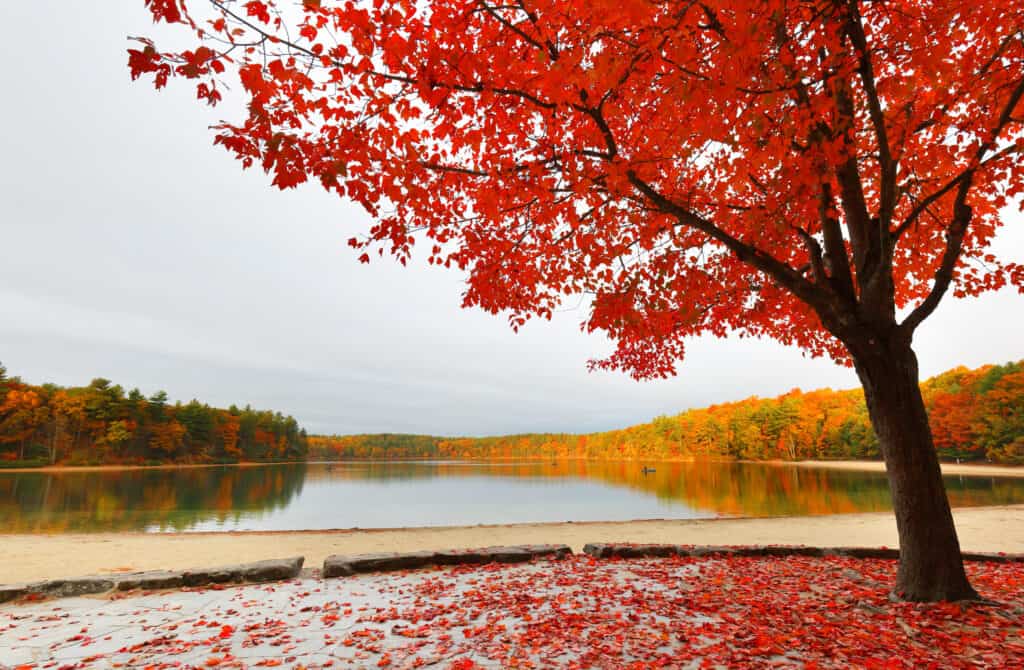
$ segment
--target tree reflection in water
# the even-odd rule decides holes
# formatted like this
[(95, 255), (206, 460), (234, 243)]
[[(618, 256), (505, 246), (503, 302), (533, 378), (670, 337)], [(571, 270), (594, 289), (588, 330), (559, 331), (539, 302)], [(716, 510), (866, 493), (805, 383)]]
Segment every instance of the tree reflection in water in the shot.
[[(563, 489), (588, 483), (589, 518), (623, 518), (612, 508), (624, 493), (649, 501), (637, 509), (639, 515), (666, 516), (666, 506), (678, 505), (689, 516), (777, 516), (879, 511), (891, 509), (885, 474), (764, 464), (705, 461), (653, 463), (573, 460), (543, 461), (467, 461), (351, 462), (165, 469), (0, 473), (0, 532), (15, 533), (122, 531), (176, 531), (237, 526), (244, 516), (246, 528), (268, 528), (268, 520), (278, 514), (290, 528), (375, 527), (466, 522), (465, 511), (446, 507), (444, 499), (421, 500), (430, 511), (411, 516), (413, 502), (388, 505), (346, 505), (343, 511), (323, 502), (333, 494), (358, 487), (365, 502), (396, 500), (402, 487), (430, 482), (440, 492), (483, 481), (492, 491), (523, 485)], [(947, 477), (947, 484), (953, 506), (1001, 505), (1024, 502), (1024, 480), (1009, 478)], [(473, 522), (496, 523), (538, 519), (517, 517), (515, 503)], [(320, 494), (303, 496), (304, 486), (316, 488)]]

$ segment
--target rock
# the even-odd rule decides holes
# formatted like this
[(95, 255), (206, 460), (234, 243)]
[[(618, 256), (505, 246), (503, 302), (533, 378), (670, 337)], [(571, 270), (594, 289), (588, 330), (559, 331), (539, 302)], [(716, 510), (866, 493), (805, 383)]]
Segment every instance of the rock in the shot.
[(730, 547), (709, 545), (707, 546), (680, 547), (678, 549), (679, 555), (684, 556), (696, 557), (696, 558), (712, 556), (731, 556), (736, 554), (736, 549)]
[(482, 564), (494, 562), (507, 563), (528, 562), (534, 555), (524, 547), (514, 546), (494, 546), (491, 547), (461, 550), (442, 551), (436, 552), (435, 558), (438, 565)]
[(300, 556), (282, 559), (271, 559), (241, 565), (240, 575), (241, 581), (254, 582), (262, 582), (284, 580), (295, 578), (300, 574), (304, 561), (304, 557)]
[(223, 566), (205, 569), (201, 568), (187, 570), (182, 572), (182, 585), (187, 586), (201, 586), (216, 583), (225, 583), (235, 581), (239, 581), (241, 566)]
[(572, 554), (572, 550), (568, 545), (560, 544), (543, 544), (537, 545), (496, 546), (473, 549), (448, 550), (435, 552), (435, 561), (440, 565), (477, 564), (496, 562), (508, 563), (525, 562), (535, 558), (549, 557), (559, 559)]
[(814, 547), (787, 545), (756, 545), (758, 546), (740, 547), (736, 548), (735, 554), (741, 556), (766, 557), (806, 556), (819, 557), (822, 555), (822, 549)]
[(830, 547), (822, 549), (822, 556), (836, 556), (865, 559), (899, 559), (899, 549), (864, 547)]
[(475, 551), (483, 558), (482, 563), (498, 562), (501, 563), (514, 563), (527, 562), (535, 556), (528, 549), (522, 546), (493, 546), (479, 549)]
[(218, 568), (195, 568), (181, 573), (181, 583), (185, 586), (201, 586), (205, 584), (222, 584), (226, 582), (270, 582), (298, 577), (302, 569), (302, 564), (306, 559), (302, 556), (295, 556), (291, 558), (271, 558), (248, 563), (242, 563), (237, 566), (222, 566)]
[(495, 546), (476, 549), (445, 550), (433, 552), (426, 551), (403, 553), (382, 553), (351, 555), (333, 555), (324, 560), (323, 576), (328, 578), (368, 572), (416, 569), (434, 565), (484, 564), (493, 562), (508, 563), (524, 562), (541, 557), (562, 558), (573, 553), (568, 545), (553, 545), (542, 545)]
[(435, 552), (434, 559), (437, 565), (450, 565), (483, 564), (495, 560), (486, 556), (483, 549), (453, 549), (451, 550), (443, 550)]
[(290, 579), (298, 576), (301, 571), (304, 561), (304, 557), (294, 557), (282, 559), (271, 559), (250, 563), (217, 567), (205, 569), (190, 569), (181, 573), (181, 583), (186, 586), (198, 586), (214, 583), (239, 582), (260, 582)]
[(115, 586), (114, 578), (107, 576), (87, 576), (83, 577), (51, 580), (34, 583), (29, 586), (30, 592), (52, 597), (70, 597), (82, 595), (102, 593), (113, 590)]
[(590, 543), (584, 546), (583, 553), (596, 558), (640, 558), (678, 556), (681, 548), (676, 545), (660, 544), (616, 544)]
[(116, 590), (125, 591), (138, 589), (149, 590), (154, 590), (181, 587), (184, 583), (183, 573), (179, 571), (173, 571), (157, 570), (119, 575), (116, 579)]
[(262, 582), (289, 579), (299, 575), (304, 561), (303, 556), (283, 559), (273, 559), (244, 564), (204, 569), (200, 568), (183, 571), (171, 571), (161, 570), (105, 576), (95, 576), (43, 581), (25, 585), (0, 586), (0, 603), (30, 594), (37, 594), (49, 597), (65, 597), (108, 592), (112, 590), (123, 591), (138, 589), (153, 590), (231, 582)]
[(8, 602), (25, 596), (29, 594), (30, 590), (28, 584), (10, 584), (6, 585), (0, 585), (0, 603)]
[(323, 569), (323, 577), (328, 578), (377, 571), (390, 571), (412, 569), (424, 567), (435, 563), (436, 555), (432, 552), (421, 551), (406, 553), (395, 553), (391, 552), (350, 555), (335, 555), (329, 556), (325, 559)]
[(962, 554), (962, 560), (967, 561), (991, 562), (1002, 563), (1019, 563), (1024, 562), (1024, 554), (993, 553), (983, 552), (966, 552)]
[(565, 558), (573, 554), (571, 547), (565, 544), (541, 544), (537, 545), (519, 545), (530, 552), (532, 556), (536, 558), (547, 557), (558, 559)]

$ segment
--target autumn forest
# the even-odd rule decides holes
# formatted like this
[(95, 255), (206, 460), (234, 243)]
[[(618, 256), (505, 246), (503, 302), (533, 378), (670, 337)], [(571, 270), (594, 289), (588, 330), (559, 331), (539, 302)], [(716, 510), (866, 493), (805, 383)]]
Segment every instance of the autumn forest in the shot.
[[(190, 463), (356, 459), (455, 458), (559, 458), (677, 460), (708, 458), (760, 460), (879, 459), (878, 442), (870, 425), (861, 390), (794, 390), (774, 398), (751, 398), (683, 412), (624, 429), (592, 434), (531, 434), (477, 438), (456, 438), (390, 434), (333, 436), (307, 435), (292, 416), (244, 407), (214, 408), (195, 400), (172, 403), (162, 390), (147, 397), (137, 389), (128, 390), (105, 379), (94, 379), (88, 386), (63, 388), (52, 384), (32, 385), (10, 375), (0, 365), (0, 466)], [(974, 369), (956, 368), (924, 381), (921, 385), (939, 455), (946, 460), (1024, 464), (1024, 360)]]
[[(775, 398), (756, 397), (684, 412), (620, 430), (584, 435), (558, 434), (533, 434), (479, 438), (442, 438), (402, 435), (310, 436), (309, 441), (311, 458), (565, 458), (670, 460), (699, 458), (804, 460), (809, 459), (880, 459), (880, 452), (860, 389), (839, 391), (824, 389), (806, 392), (796, 389)], [(1024, 361), (971, 369), (959, 367), (927, 380), (921, 384), (939, 454), (943, 460), (988, 461), (1009, 464), (1024, 464)]]
[(138, 389), (129, 390), (99, 377), (86, 386), (65, 388), (51, 384), (33, 385), (7, 375), (6, 369), (0, 364), (0, 466), (64, 464), (75, 465), (189, 463), (226, 463), (243, 461), (300, 460), (306, 456), (306, 435), (294, 418), (270, 411), (258, 411), (248, 407), (213, 408), (196, 400), (171, 404), (166, 393), (161, 390), (147, 397)]

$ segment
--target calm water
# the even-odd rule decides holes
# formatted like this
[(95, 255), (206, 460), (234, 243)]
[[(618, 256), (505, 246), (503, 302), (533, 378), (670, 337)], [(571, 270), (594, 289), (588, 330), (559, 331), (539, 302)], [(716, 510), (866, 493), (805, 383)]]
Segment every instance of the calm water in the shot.
[[(887, 510), (891, 508), (884, 474), (768, 465), (706, 462), (654, 464), (656, 472), (644, 474), (639, 463), (570, 461), (556, 462), (448, 462), (376, 462), (50, 473), (0, 473), (0, 533), (48, 533), (68, 531), (141, 531), (281, 530), (487, 524), (520, 522), (622, 520), (653, 518), (708, 518), (725, 515), (803, 515)], [(1024, 479), (950, 476), (945, 480), (954, 506), (1024, 503)]]

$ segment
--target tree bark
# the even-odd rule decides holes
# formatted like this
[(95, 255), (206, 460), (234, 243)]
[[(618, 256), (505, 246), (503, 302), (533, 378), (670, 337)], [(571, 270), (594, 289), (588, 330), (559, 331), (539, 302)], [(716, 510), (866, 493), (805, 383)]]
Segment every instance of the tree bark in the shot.
[(901, 599), (924, 602), (975, 599), (979, 597), (966, 578), (959, 544), (919, 384), (917, 360), (908, 340), (897, 335), (889, 338), (870, 337), (850, 347), (857, 372), (862, 384), (871, 421), (878, 437), (885, 462), (898, 530), (900, 546), (900, 560), (895, 591)]

